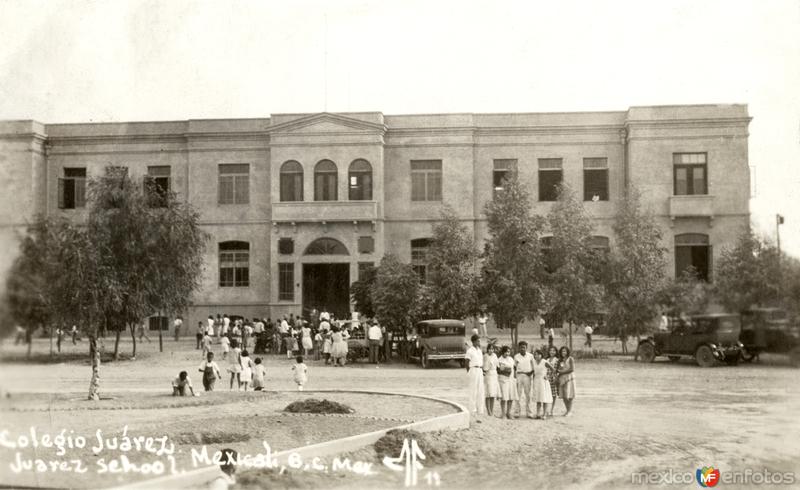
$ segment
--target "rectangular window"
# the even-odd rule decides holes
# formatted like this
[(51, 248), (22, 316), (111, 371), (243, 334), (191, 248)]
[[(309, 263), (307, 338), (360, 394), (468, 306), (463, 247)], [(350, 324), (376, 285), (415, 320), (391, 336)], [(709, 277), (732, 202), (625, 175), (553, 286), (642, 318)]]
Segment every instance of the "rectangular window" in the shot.
[(279, 301), (294, 301), (294, 263), (278, 263), (279, 281), (278, 289), (279, 291), (278, 297)]
[(163, 331), (167, 331), (169, 327), (169, 322), (167, 317), (160, 316), (156, 317), (150, 317), (148, 321), (149, 324), (147, 328), (151, 331), (156, 331), (160, 330)]
[(279, 254), (284, 255), (290, 255), (294, 253), (294, 242), (292, 238), (280, 238), (278, 241), (278, 250)]
[(608, 165), (607, 158), (584, 158), (583, 161), (584, 170), (583, 174), (584, 180), (584, 201), (609, 201), (608, 182)]
[(418, 276), (420, 284), (425, 284), (427, 279), (427, 258), (430, 245), (430, 239), (423, 238), (411, 240), (411, 266)]
[(59, 208), (64, 209), (73, 209), (85, 207), (86, 201), (86, 168), (64, 168), (64, 178), (59, 179), (58, 186), (58, 200)]
[(249, 164), (219, 164), (218, 195), (218, 204), (249, 204)]
[(442, 201), (442, 160), (411, 160), (411, 201)]
[(560, 158), (547, 158), (545, 159), (538, 159), (539, 197), (539, 201), (556, 201), (558, 197), (558, 186), (562, 183), (563, 175), (563, 168), (562, 170), (563, 160)]
[(245, 242), (225, 242), (220, 244), (219, 259), (219, 287), (249, 287), (249, 245)]
[(512, 176), (517, 170), (517, 159), (495, 159), (493, 162), (493, 197), (496, 197), (499, 193), (503, 191), (504, 181)]
[(707, 153), (673, 153), (674, 179), (674, 195), (704, 195), (708, 193), (707, 174)]
[(359, 262), (358, 265), (358, 280), (363, 280), (366, 276), (367, 271), (374, 268), (374, 263), (372, 262)]
[(374, 238), (369, 236), (363, 236), (358, 238), (358, 247), (359, 253), (364, 254), (374, 253)]
[(166, 207), (170, 189), (170, 182), (171, 170), (170, 166), (148, 166), (148, 172), (144, 179), (145, 191), (148, 195), (151, 207)]

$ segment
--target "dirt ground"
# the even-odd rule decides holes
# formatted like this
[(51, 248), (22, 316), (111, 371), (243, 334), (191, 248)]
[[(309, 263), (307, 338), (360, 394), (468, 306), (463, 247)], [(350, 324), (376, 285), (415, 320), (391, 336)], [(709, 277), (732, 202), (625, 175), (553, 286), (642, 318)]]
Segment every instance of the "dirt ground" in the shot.
[[(436, 434), (435, 443), (456, 449), (454, 460), (424, 467), (419, 473), (418, 487), (432, 486), (438, 480), (440, 488), (477, 488), (511, 486), (565, 488), (613, 488), (641, 486), (644, 477), (633, 473), (646, 472), (652, 483), (663, 482), (668, 473), (693, 475), (698, 467), (713, 466), (723, 474), (739, 471), (795, 472), (800, 479), (800, 372), (779, 356), (765, 356), (764, 363), (703, 369), (688, 361), (639, 364), (626, 357), (578, 360), (575, 417), (547, 420), (503, 420), (486, 416), (474, 418), (469, 430)], [(431, 395), (465, 403), (465, 372), (454, 364), (426, 370), (407, 364), (373, 365), (360, 364), (341, 368), (327, 367), (312, 359), (309, 364), (309, 389), (363, 389)], [(21, 363), (24, 347), (4, 344), (0, 353), (0, 388), (11, 395), (4, 403), (25, 407), (25, 393), (49, 394), (79, 406), (89, 402), (68, 400), (85, 396), (90, 370), (84, 358), (86, 343), (73, 347), (70, 342), (62, 355), (66, 362)], [(145, 399), (167, 394), (170, 380), (180, 370), (195, 371), (201, 359), (192, 339), (179, 342), (165, 339), (165, 353), (158, 354), (156, 342), (142, 345), (137, 359), (103, 364), (101, 388), (116, 397)], [(269, 488), (402, 488), (404, 474), (382, 465), (368, 447), (350, 456), (374, 460), (374, 475), (296, 473), (269, 479)], [(29, 415), (16, 411), (1, 413), (0, 430), (8, 429), (46, 415), (49, 427), (69, 422), (68, 411), (48, 410)], [(293, 390), (289, 359), (265, 355), (270, 390)], [(48, 341), (37, 340), (33, 356), (40, 361), (47, 361)], [(377, 416), (399, 408), (378, 402), (371, 408)], [(214, 397), (251, 397), (244, 394), (229, 394), (224, 382)], [(211, 409), (201, 406), (179, 408), (190, 412)], [(6, 421), (9, 413), (17, 417), (12, 427)], [(124, 341), (121, 352), (130, 352), (130, 341)], [(118, 412), (127, 419), (130, 408)], [(559, 401), (555, 414), (564, 412)], [(742, 485), (728, 484), (724, 488), (735, 488)]]

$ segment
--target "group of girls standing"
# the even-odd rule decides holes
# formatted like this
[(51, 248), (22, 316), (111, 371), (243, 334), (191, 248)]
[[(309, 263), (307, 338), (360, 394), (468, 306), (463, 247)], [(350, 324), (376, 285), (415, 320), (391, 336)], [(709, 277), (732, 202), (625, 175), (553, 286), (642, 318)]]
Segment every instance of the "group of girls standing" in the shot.
[[(572, 403), (575, 395), (574, 362), (569, 348), (565, 346), (559, 350), (554, 346), (548, 347), (545, 355), (544, 349), (533, 351), (532, 371), (528, 373), (518, 372), (519, 360), (511, 356), (511, 348), (503, 345), (498, 358), (495, 344), (490, 344), (487, 348), (483, 361), (485, 404), (486, 412), (490, 415), (494, 415), (495, 400), (500, 399), (500, 418), (512, 419), (512, 408), (516, 402), (520, 413), (522, 408), (520, 404), (524, 400), (536, 403), (536, 415), (529, 418), (540, 419), (552, 418), (555, 401), (560, 395), (566, 408), (565, 416), (572, 416)], [(532, 376), (531, 383), (518, 383), (517, 376)], [(530, 389), (530, 393), (519, 393), (525, 389)]]

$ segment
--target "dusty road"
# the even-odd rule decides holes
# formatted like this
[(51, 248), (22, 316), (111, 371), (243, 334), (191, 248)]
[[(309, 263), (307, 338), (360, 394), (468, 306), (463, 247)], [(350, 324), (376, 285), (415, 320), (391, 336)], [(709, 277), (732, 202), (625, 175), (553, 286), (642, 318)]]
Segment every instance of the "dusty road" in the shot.
[[(459, 456), (451, 462), (424, 469), (437, 472), (443, 488), (479, 488), (502, 486), (573, 488), (612, 488), (640, 486), (643, 481), (664, 482), (669, 474), (693, 474), (701, 466), (715, 466), (724, 474), (739, 471), (793, 472), (800, 476), (800, 371), (783, 364), (779, 358), (771, 364), (701, 369), (686, 360), (676, 364), (665, 361), (643, 366), (626, 358), (577, 361), (577, 396), (574, 417), (544, 421), (477, 418), (468, 431), (441, 435), (438, 440), (455, 448)], [(410, 365), (394, 364), (386, 366), (356, 365), (345, 368), (326, 367), (311, 360), (308, 389), (350, 388), (405, 392), (437, 396), (464, 403), (465, 371), (454, 366), (425, 370)], [(156, 354), (156, 344), (145, 344), (138, 360), (103, 364), (102, 388), (109, 392), (130, 393), (169, 389), (169, 381), (180, 369), (195, 369), (201, 358), (188, 340), (177, 343), (165, 340), (166, 353)], [(0, 387), (7, 392), (55, 392), (83, 394), (88, 386), (89, 367), (82, 361), (46, 364), (31, 364), (7, 361), (0, 365)], [(284, 482), (290, 487), (334, 486), (364, 488), (403, 486), (401, 476), (379, 465), (377, 476), (352, 476), (323, 479), (299, 475)], [(267, 355), (268, 389), (293, 389), (289, 362), (284, 358)], [(8, 358), (22, 352), (22, 348), (5, 345), (2, 354)], [(46, 352), (47, 342), (40, 342), (34, 351)], [(557, 405), (556, 414), (563, 412), (563, 406)], [(724, 488), (736, 488), (739, 484), (727, 484)], [(644, 471), (650, 476), (631, 476)], [(74, 348), (81, 353), (86, 344)], [(124, 343), (123, 353), (131, 347)], [(698, 485), (693, 481), (685, 487)]]

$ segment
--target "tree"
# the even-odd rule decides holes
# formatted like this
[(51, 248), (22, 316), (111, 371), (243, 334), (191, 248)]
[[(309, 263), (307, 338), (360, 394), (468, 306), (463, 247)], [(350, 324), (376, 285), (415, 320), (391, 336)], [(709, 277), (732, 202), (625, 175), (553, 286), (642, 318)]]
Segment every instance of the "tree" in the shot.
[[(103, 297), (103, 317), (117, 333), (117, 345), (120, 332), (125, 326), (129, 327), (133, 343), (132, 357), (136, 355), (135, 328), (144, 318), (155, 313), (171, 315), (185, 309), (194, 291), (199, 288), (203, 264), (202, 256), (208, 235), (199, 228), (199, 215), (189, 204), (178, 201), (174, 193), (159, 191), (157, 195), (147, 179), (144, 185), (136, 185), (124, 170), (110, 168), (107, 174), (89, 183), (89, 194), (91, 205), (88, 223), (88, 231), (94, 242), (103, 246), (99, 258), (108, 275), (106, 279), (108, 289)], [(159, 329), (159, 346), (163, 349), (162, 334)]]
[(442, 221), (434, 225), (432, 239), (427, 256), (427, 275), (425, 287), (425, 304), (426, 316), (437, 318), (446, 318), (461, 319), (475, 312), (475, 285), (476, 281), (475, 268), (477, 256), (472, 235), (460, 221), (451, 208), (447, 207), (442, 211)]
[(520, 182), (515, 172), (503, 182), (503, 191), (497, 194), (494, 200), (487, 203), (484, 211), (487, 217), (489, 236), (484, 248), (477, 290), (478, 303), (485, 306), (499, 327), (510, 329), (512, 343), (516, 345), (518, 338), (518, 324), (526, 318), (534, 318), (542, 304), (542, 289), (541, 285), (542, 255), (539, 242), (539, 237), (543, 224), (542, 218), (531, 214), (531, 203), (528, 191)]
[(697, 272), (693, 268), (689, 268), (678, 277), (672, 280), (665, 281), (662, 289), (657, 296), (659, 304), (669, 313), (675, 316), (682, 314), (697, 314), (705, 311), (710, 301), (711, 286), (707, 283), (699, 278)]
[(615, 247), (609, 256), (605, 285), (605, 296), (609, 311), (608, 322), (609, 331), (621, 340), (623, 352), (627, 352), (627, 339), (632, 335), (638, 338), (646, 331), (647, 326), (658, 313), (656, 299), (664, 284), (664, 271), (666, 266), (665, 249), (661, 246), (662, 234), (651, 213), (642, 210), (639, 191), (632, 187), (620, 204), (613, 228), (616, 239)]
[(374, 307), (376, 317), (391, 330), (398, 332), (404, 331), (411, 321), (418, 292), (419, 280), (417, 275), (411, 266), (400, 262), (397, 257), (391, 254), (387, 254), (382, 259), (377, 269), (374, 288), (372, 294), (372, 303)]
[(716, 265), (714, 291), (718, 299), (729, 311), (738, 312), (745, 310), (752, 306), (776, 305), (780, 300), (781, 289), (781, 273), (776, 247), (770, 245), (758, 237), (748, 228), (738, 239), (734, 247), (724, 249)]
[(356, 309), (360, 315), (370, 318), (375, 317), (375, 311), (372, 296), (376, 281), (376, 267), (367, 267), (360, 270), (358, 280), (350, 285), (351, 296)]
[(547, 285), (552, 294), (553, 302), (549, 312), (556, 317), (567, 321), (569, 325), (569, 345), (571, 350), (573, 324), (588, 321), (599, 309), (600, 289), (595, 279), (592, 264), (594, 257), (591, 247), (593, 227), (592, 222), (582, 203), (578, 200), (570, 187), (564, 184), (559, 187), (558, 199), (548, 216), (549, 227), (553, 234), (548, 255), (548, 266), (549, 271)]

